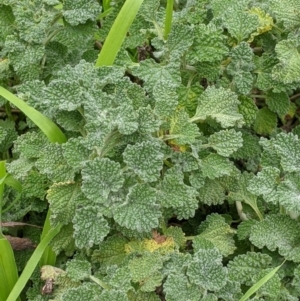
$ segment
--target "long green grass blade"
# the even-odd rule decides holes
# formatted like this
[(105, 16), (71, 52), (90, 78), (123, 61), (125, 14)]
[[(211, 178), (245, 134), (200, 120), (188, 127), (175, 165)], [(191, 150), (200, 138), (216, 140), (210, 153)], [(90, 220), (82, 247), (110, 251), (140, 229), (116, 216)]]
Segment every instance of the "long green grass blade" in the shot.
[(4, 88), (0, 86), (0, 95), (2, 96), (18, 108), (29, 118), (42, 130), (51, 142), (63, 143), (67, 140), (65, 136), (58, 126), (54, 123), (48, 118), (42, 114), (22, 100)]
[[(14, 255), (12, 248), (9, 242), (5, 237), (2, 232), (1, 226), (2, 224), (2, 211), (3, 201), (4, 187), (10, 176), (6, 172), (6, 161), (0, 161), (0, 301), (5, 301), (13, 288), (18, 279), (18, 273)], [(18, 189), (22, 189), (21, 183), (16, 180), (11, 179), (10, 183)], [(20, 301), (19, 297), (17, 300)]]
[(128, 30), (134, 19), (143, 1), (144, 0), (127, 0), (124, 4), (119, 13), (113, 25), (110, 30), (110, 31), (100, 52), (95, 67), (103, 66), (108, 66), (112, 65), (118, 52), (119, 51), (128, 31)]
[(261, 287), (268, 281), (272, 278), (281, 267), (284, 264), (285, 260), (283, 263), (275, 268), (262, 278), (249, 289), (239, 301), (246, 301), (252, 295)]
[(11, 292), (6, 301), (16, 301), (18, 297), (21, 293), (24, 288), (30, 277), (34, 271), (46, 248), (52, 239), (59, 233), (61, 226), (59, 225), (49, 231), (47, 235), (43, 238), (36, 248), (26, 265), (23, 271)]
[(164, 35), (164, 39), (166, 40), (171, 30), (172, 23), (172, 19), (173, 9), (174, 0), (167, 0), (166, 15), (165, 22)]

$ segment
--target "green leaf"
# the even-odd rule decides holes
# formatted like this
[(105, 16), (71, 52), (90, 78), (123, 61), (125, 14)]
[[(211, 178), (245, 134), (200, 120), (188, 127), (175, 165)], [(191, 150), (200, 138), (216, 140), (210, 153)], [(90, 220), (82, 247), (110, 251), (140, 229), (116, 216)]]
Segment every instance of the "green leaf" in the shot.
[(164, 48), (165, 54), (170, 60), (173, 60), (180, 59), (182, 55), (186, 53), (189, 49), (193, 42), (193, 39), (186, 39), (187, 36), (192, 34), (193, 30), (188, 26), (184, 24), (180, 23), (176, 23), (172, 25), (171, 31), (169, 35)]
[(101, 301), (113, 301), (111, 300), (120, 301), (129, 301), (129, 300), (125, 292), (118, 290), (112, 289), (114, 290), (103, 290), (101, 294), (100, 295)]
[(247, 252), (246, 254), (242, 254), (237, 256), (232, 260), (228, 264), (228, 277), (232, 280), (237, 281), (248, 286), (253, 285), (256, 281), (257, 278), (262, 271), (270, 267), (271, 263), (272, 263), (272, 259), (269, 255), (260, 253), (252, 252)]
[(228, 49), (225, 43), (225, 37), (222, 33), (222, 30), (218, 28), (213, 24), (203, 25), (205, 24), (200, 24), (194, 28), (194, 42), (191, 48), (187, 54), (187, 58), (193, 61), (206, 62), (210, 62), (221, 61), (228, 53)]
[(231, 130), (224, 130), (217, 132), (216, 132), (208, 138), (208, 142), (209, 146), (216, 150), (218, 154), (225, 157), (229, 157), (232, 153), (238, 150), (243, 144), (242, 134), (241, 132), (237, 132), (233, 129), (229, 129)]
[(191, 284), (186, 275), (179, 273), (181, 274), (169, 274), (167, 279), (163, 287), (164, 292), (166, 295), (166, 299), (169, 301), (180, 301), (185, 300), (194, 301), (198, 301), (201, 295), (200, 294), (197, 286), (193, 283), (192, 282)]
[(110, 228), (105, 218), (103, 217), (99, 208), (92, 206), (86, 206), (76, 210), (73, 220), (74, 233), (75, 243), (78, 248), (90, 248), (96, 244), (100, 244), (109, 232)]
[(87, 20), (91, 20), (95, 21), (101, 11), (101, 7), (98, 2), (94, 0), (87, 2), (83, 0), (65, 0), (63, 6), (63, 10), (62, 10), (65, 20), (72, 25), (76, 25), (85, 23)]
[(256, 177), (254, 177), (249, 181), (247, 190), (257, 196), (262, 195), (266, 196), (271, 194), (275, 191), (278, 184), (279, 184), (280, 170), (279, 170), (275, 167), (266, 167), (262, 169), (262, 171), (257, 173)]
[(300, 155), (299, 151), (300, 143), (298, 136), (291, 133), (285, 134), (286, 133), (281, 133), (276, 136), (276, 138), (272, 138), (273, 147), (275, 148), (277, 154), (279, 155), (281, 164), (283, 170), (287, 172), (300, 171)]
[(82, 138), (69, 138), (67, 142), (62, 145), (63, 153), (63, 155), (67, 162), (69, 166), (72, 166), (75, 170), (79, 170), (85, 163), (89, 158), (90, 152), (82, 143)]
[(278, 247), (279, 254), (289, 260), (296, 262), (300, 262), (300, 249), (299, 245), (300, 237), (300, 227), (297, 221), (292, 219), (286, 215), (269, 215), (262, 221), (253, 225), (251, 229), (250, 240), (255, 246), (261, 249), (265, 246), (271, 251), (275, 251)]
[(138, 111), (138, 131), (141, 133), (152, 133), (156, 132), (159, 128), (160, 122), (157, 118), (150, 106), (146, 106), (148, 107), (141, 107)]
[(24, 81), (38, 79), (40, 72), (40, 63), (44, 55), (45, 50), (43, 45), (27, 43), (17, 39), (16, 37), (11, 35), (6, 38), (4, 50), (8, 54), (7, 56), (20, 78)]
[(209, 87), (200, 95), (197, 110), (195, 116), (190, 119), (192, 122), (203, 121), (209, 117), (215, 120), (220, 123), (223, 128), (232, 127), (236, 125), (240, 126), (244, 123), (242, 114), (238, 113), (238, 109), (239, 101), (236, 94), (229, 90), (222, 88), (217, 88), (212, 86)]
[(192, 144), (194, 143), (196, 138), (200, 135), (197, 125), (190, 122), (188, 114), (183, 110), (180, 110), (175, 112), (175, 113), (171, 118), (170, 122), (170, 126), (168, 138), (173, 140), (176, 145)]
[(255, 122), (254, 123), (253, 128), (257, 134), (262, 135), (268, 135), (272, 133), (275, 129), (277, 125), (277, 118), (276, 114), (272, 112), (267, 108), (266, 107), (257, 111), (256, 118)]
[(253, 134), (247, 131), (243, 130), (240, 132), (242, 133), (242, 137), (243, 145), (230, 156), (236, 159), (250, 159), (259, 158), (259, 157), (261, 153), (262, 152), (261, 147), (259, 144), (259, 138), (255, 135), (251, 135)]
[(283, 92), (279, 93), (273, 93), (270, 90), (266, 96), (266, 102), (268, 106), (269, 109), (273, 112), (277, 113), (279, 117), (282, 117), (289, 113), (290, 105), (290, 101), (287, 93)]
[(83, 104), (85, 97), (83, 94), (83, 90), (77, 81), (67, 80), (62, 80), (58, 79), (60, 80), (55, 80), (51, 81), (49, 85), (44, 89), (44, 101), (48, 103), (46, 105), (61, 110), (69, 111), (73, 111), (79, 108)]
[(187, 275), (189, 278), (190, 282), (200, 286), (205, 290), (216, 291), (220, 290), (226, 284), (227, 280), (227, 269), (223, 267), (222, 262), (222, 256), (220, 252), (215, 248), (207, 248), (203, 249), (200, 249), (195, 253), (191, 262), (187, 270)]
[(183, 180), (184, 176), (180, 169), (173, 167), (167, 171), (162, 182), (158, 187), (159, 191), (158, 192), (159, 198), (163, 207), (176, 209), (178, 216), (176, 217), (180, 219), (184, 218), (188, 218), (194, 215), (196, 210), (198, 206), (198, 201), (196, 198), (197, 194), (196, 189), (185, 184), (184, 184)]
[(137, 184), (130, 188), (125, 202), (114, 209), (114, 218), (120, 225), (139, 232), (146, 232), (151, 231), (151, 229), (157, 228), (159, 223), (159, 219), (161, 215), (160, 207), (158, 204), (156, 196), (156, 191), (147, 184)]
[(128, 265), (133, 282), (139, 282), (141, 286), (141, 290), (150, 292), (156, 289), (155, 287), (159, 286), (163, 280), (163, 276), (161, 272), (163, 265), (164, 258), (156, 253), (146, 253), (141, 257), (135, 258), (130, 261)]
[(231, 61), (227, 68), (228, 73), (233, 76), (233, 84), (236, 88), (239, 93), (243, 94), (247, 94), (251, 91), (253, 83), (253, 77), (250, 71), (254, 70), (253, 56), (253, 52), (247, 42), (242, 42), (234, 48), (231, 53)]
[[(84, 284), (79, 286), (79, 287), (67, 289), (66, 291), (62, 293), (61, 298), (61, 300), (70, 301), (96, 301), (101, 291), (99, 287), (99, 286), (96, 285), (91, 283), (86, 283)], [(127, 301), (125, 298), (124, 301), (126, 300)]]
[(134, 144), (136, 145), (128, 145), (125, 150), (123, 154), (124, 161), (130, 169), (132, 169), (143, 181), (148, 182), (153, 182), (157, 180), (160, 175), (160, 171), (163, 166), (163, 155), (160, 151), (160, 147), (157, 143), (150, 141), (139, 143)]
[(272, 75), (274, 79), (282, 82), (286, 84), (294, 82), (298, 82), (300, 79), (300, 54), (298, 49), (299, 45), (299, 42), (295, 40), (291, 40), (283, 40), (277, 43), (275, 50), (280, 63), (275, 66), (272, 71)]
[[(250, 34), (255, 31), (259, 25), (259, 21), (257, 16), (252, 14), (248, 11), (245, 11), (244, 7), (242, 3), (240, 4), (236, 3), (236, 5), (228, 6), (224, 18), (224, 24), (228, 31), (230, 35), (236, 39), (238, 43), (244, 40), (249, 38)], [(234, 16), (234, 18), (231, 17)]]
[(174, 111), (178, 103), (178, 96), (176, 92), (176, 89), (177, 85), (176, 85), (172, 82), (168, 80), (167, 80), (160, 82), (156, 83), (153, 89), (153, 96), (155, 100), (155, 106), (154, 111), (158, 116), (165, 117), (169, 117)]
[[(172, 85), (175, 87), (179, 86), (181, 82), (181, 77), (177, 62), (166, 65), (156, 63), (153, 59), (147, 59), (142, 61), (141, 61), (139, 66), (132, 69), (132, 73), (144, 81), (144, 86), (146, 90), (155, 93), (156, 89), (155, 87), (159, 87), (163, 88), (162, 86), (166, 84), (168, 86)], [(174, 95), (174, 91), (172, 94)], [(171, 91), (168, 92), (171, 93)]]
[(111, 160), (107, 158), (96, 158), (95, 160), (87, 162), (82, 171), (82, 190), (88, 199), (97, 204), (104, 204), (107, 200), (110, 192), (116, 192), (123, 186), (124, 180), (121, 170), (120, 164)]
[(115, 236), (109, 236), (106, 240), (101, 243), (98, 250), (94, 250), (92, 257), (92, 262), (98, 262), (103, 266), (120, 265), (127, 254), (125, 251), (125, 245), (127, 242), (127, 240), (121, 236), (113, 235)]
[(37, 160), (35, 165), (41, 173), (46, 175), (50, 179), (48, 180), (59, 182), (72, 181), (74, 177), (74, 169), (68, 165), (66, 160), (63, 157), (62, 145), (58, 144), (50, 144), (45, 146), (40, 156)]
[(0, 131), (1, 141), (0, 148), (0, 152), (4, 152), (8, 151), (11, 146), (12, 146), (13, 142), (17, 139), (18, 135), (15, 129), (15, 123), (12, 121), (8, 119), (6, 120), (0, 120)]
[(1, 4), (0, 7), (0, 46), (3, 47), (3, 45), (7, 36), (13, 33), (13, 26), (14, 20), (15, 20), (13, 12), (10, 6), (8, 6)]
[[(233, 237), (235, 232), (225, 221), (223, 217), (217, 214), (210, 214), (203, 223), (202, 222), (198, 230), (201, 233), (193, 240), (193, 246), (197, 241), (197, 237), (210, 241), (220, 252), (225, 257), (233, 254), (236, 248), (235, 246)], [(196, 250), (197, 252), (197, 247)]]
[(72, 223), (69, 224), (65, 226), (64, 227), (63, 225), (60, 231), (54, 238), (51, 242), (51, 247), (54, 252), (58, 255), (59, 254), (63, 251), (65, 252), (66, 256), (72, 257), (76, 248), (75, 247), (75, 241), (73, 237), (74, 232)]
[(296, 16), (297, 16), (297, 12), (299, 12), (300, 8), (299, 2), (296, 0), (290, 0), (292, 1), (284, 0), (282, 1), (280, 0), (269, 1), (269, 7), (274, 14), (275, 14), (277, 21), (278, 22), (283, 22), (286, 28), (291, 29), (295, 26), (299, 25), (299, 21)]
[(222, 204), (224, 201), (226, 197), (225, 192), (225, 190), (221, 183), (219, 179), (214, 179), (212, 180), (208, 178), (206, 178), (203, 186), (198, 190), (199, 194), (199, 198), (202, 204), (213, 205)]
[(217, 154), (211, 153), (206, 157), (202, 159), (200, 164), (201, 166), (201, 171), (203, 175), (204, 176), (210, 178), (208, 179), (213, 179), (218, 178), (224, 175), (230, 175), (235, 169), (233, 163), (226, 158), (223, 157)]
[(72, 280), (77, 281), (83, 280), (87, 278), (91, 275), (91, 264), (89, 261), (76, 259), (72, 259), (66, 263), (66, 268), (67, 276), (71, 278)]
[(258, 110), (252, 98), (242, 95), (239, 97), (240, 103), (239, 108), (239, 112), (242, 114), (245, 121), (245, 125), (248, 127), (250, 127), (252, 125), (256, 118), (256, 114)]
[(300, 174), (298, 173), (290, 173), (285, 176), (284, 179), (279, 185), (277, 189), (276, 200), (277, 198), (278, 203), (282, 206), (288, 211), (292, 212), (296, 214), (300, 213), (300, 201), (299, 203), (300, 195)]
[(56, 226), (57, 224), (65, 225), (70, 223), (74, 217), (76, 205), (78, 198), (81, 193), (80, 186), (73, 182), (67, 182), (65, 183), (55, 183), (49, 188), (47, 196), (47, 200), (49, 201), (51, 214), (50, 220), (52, 225)]

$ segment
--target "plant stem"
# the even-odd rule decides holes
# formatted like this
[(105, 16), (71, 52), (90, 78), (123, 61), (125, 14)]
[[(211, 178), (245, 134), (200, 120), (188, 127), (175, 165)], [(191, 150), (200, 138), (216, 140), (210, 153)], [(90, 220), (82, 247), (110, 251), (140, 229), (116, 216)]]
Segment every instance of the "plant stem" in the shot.
[(174, 0), (167, 0), (166, 15), (165, 22), (164, 39), (166, 40), (171, 30), (172, 20), (173, 8)]

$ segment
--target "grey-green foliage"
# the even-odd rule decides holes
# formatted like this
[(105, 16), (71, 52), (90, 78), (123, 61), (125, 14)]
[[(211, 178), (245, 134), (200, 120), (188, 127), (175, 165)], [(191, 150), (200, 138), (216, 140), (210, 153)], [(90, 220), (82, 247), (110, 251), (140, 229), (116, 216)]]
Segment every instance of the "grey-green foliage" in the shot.
[[(280, 272), (251, 296), (251, 300), (294, 300), (300, 296), (298, 287), (299, 237), (300, 154), (298, 122), (299, 100), (295, 93), (299, 92), (299, 1), (277, 0), (258, 1), (242, 0), (198, 0), (174, 1), (172, 27), (169, 36), (165, 38), (166, 1), (145, 0), (127, 35), (113, 66), (94, 67), (95, 60), (124, 1), (110, 1), (111, 8), (102, 14), (101, 1), (66, 0), (20, 1), (0, 0), (0, 83), (35, 108), (56, 122), (69, 140), (62, 145), (49, 143), (42, 133), (14, 107), (1, 99), (0, 144), (1, 160), (7, 160), (7, 171), (22, 183), (22, 196), (18, 200), (12, 187), (5, 188), (3, 220), (11, 221), (22, 220), (41, 225), (44, 211), (49, 206), (51, 226), (62, 225), (61, 231), (51, 242), (52, 249), (61, 256), (57, 264), (66, 270), (66, 276), (56, 281), (53, 300), (85, 300), (156, 301), (163, 296), (167, 301), (239, 300), (246, 291), (285, 259), (295, 265), (290, 269), (284, 265)], [(28, 290), (29, 301), (44, 298)]]

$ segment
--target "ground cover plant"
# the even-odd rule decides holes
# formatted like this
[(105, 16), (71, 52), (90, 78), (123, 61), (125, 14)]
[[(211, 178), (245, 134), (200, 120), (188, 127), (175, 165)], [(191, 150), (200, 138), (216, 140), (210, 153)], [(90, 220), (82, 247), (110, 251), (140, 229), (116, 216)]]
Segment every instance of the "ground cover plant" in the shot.
[(300, 142), (299, 138), (300, 72), (300, 4), (298, 0), (228, 0), (142, 1), (26, 0), (22, 1), (0, 0), (0, 143), (0, 300), (64, 300), (169, 301), (298, 300), (300, 296), (300, 222)]

